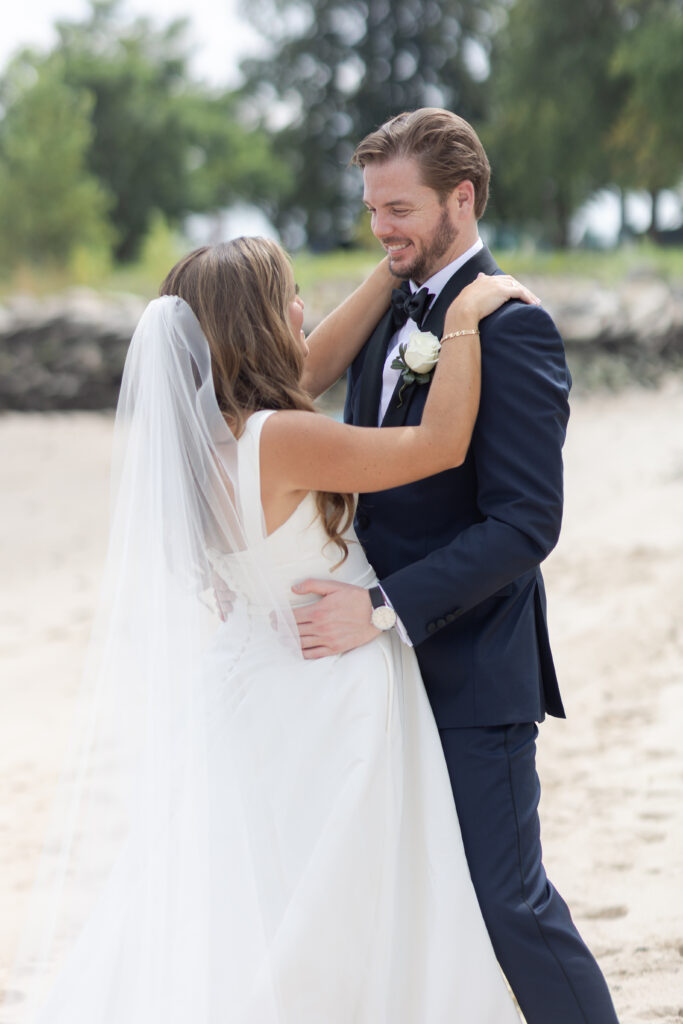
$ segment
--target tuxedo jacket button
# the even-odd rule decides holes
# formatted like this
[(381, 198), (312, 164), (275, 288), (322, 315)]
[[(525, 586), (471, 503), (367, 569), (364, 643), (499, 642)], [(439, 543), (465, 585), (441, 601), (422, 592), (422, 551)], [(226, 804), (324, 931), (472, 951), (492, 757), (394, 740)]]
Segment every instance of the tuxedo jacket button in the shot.
[(452, 612), (446, 614), (446, 622), (451, 623), (457, 618), (456, 614)]
[(446, 625), (446, 620), (443, 618), (439, 618), (436, 623), (437, 627), (442, 628)]
[(427, 624), (427, 631), (430, 633), (434, 633), (437, 627), (435, 622), (431, 622)]

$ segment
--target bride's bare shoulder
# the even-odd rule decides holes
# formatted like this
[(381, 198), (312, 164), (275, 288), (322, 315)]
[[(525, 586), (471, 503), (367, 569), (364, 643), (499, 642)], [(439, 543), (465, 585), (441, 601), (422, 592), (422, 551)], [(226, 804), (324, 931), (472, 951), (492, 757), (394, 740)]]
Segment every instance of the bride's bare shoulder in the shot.
[(290, 486), (294, 489), (301, 487), (302, 470), (310, 469), (321, 461), (335, 460), (343, 447), (344, 439), (349, 428), (320, 413), (304, 410), (280, 410), (269, 416), (263, 424), (261, 436), (261, 460), (262, 472), (286, 489)]
[(315, 444), (316, 448), (328, 449), (343, 443), (343, 439), (359, 428), (352, 428), (331, 418), (325, 414), (306, 410), (280, 410), (267, 418), (263, 426), (262, 436), (266, 445), (277, 450), (285, 447), (289, 450), (301, 448), (310, 450), (310, 445)]

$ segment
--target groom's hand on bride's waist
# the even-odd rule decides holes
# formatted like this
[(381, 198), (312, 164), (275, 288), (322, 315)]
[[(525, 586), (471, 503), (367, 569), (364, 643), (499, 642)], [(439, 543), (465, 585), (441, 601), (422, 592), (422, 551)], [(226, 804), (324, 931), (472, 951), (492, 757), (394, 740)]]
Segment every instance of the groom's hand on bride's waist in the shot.
[(340, 582), (320, 579), (308, 579), (293, 586), (292, 590), (299, 595), (317, 595), (319, 600), (293, 610), (299, 633), (304, 658), (313, 659), (346, 652), (369, 642), (379, 635), (380, 631), (373, 626), (371, 621), (372, 605), (369, 592), (364, 588)]

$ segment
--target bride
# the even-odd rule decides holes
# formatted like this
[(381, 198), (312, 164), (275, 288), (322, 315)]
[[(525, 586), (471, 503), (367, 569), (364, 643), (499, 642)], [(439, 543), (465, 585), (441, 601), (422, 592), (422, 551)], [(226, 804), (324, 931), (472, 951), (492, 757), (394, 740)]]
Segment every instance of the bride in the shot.
[(128, 353), (116, 419), (114, 503), (104, 590), (87, 667), (77, 726), (78, 749), (61, 787), (62, 798), (35, 891), (35, 908), (17, 976), (31, 993), (19, 1019), (44, 1024), (510, 1024), (518, 1019), (493, 954), (470, 881), (441, 747), (412, 651), (390, 630), (345, 655), (304, 661), (293, 616), (296, 582), (321, 575), (371, 588), (377, 581), (352, 530), (353, 492), (386, 489), (453, 467), (464, 459), (477, 413), (479, 390), (478, 321), (511, 297), (534, 298), (511, 278), (481, 276), (451, 304), (444, 341), (421, 425), (380, 430), (345, 426), (316, 413), (304, 384), (318, 393), (334, 381), (388, 305), (392, 279), (384, 261), (358, 290), (313, 333), (308, 372), (302, 307), (288, 258), (273, 241), (244, 238), (191, 253), (173, 269), (139, 322)]

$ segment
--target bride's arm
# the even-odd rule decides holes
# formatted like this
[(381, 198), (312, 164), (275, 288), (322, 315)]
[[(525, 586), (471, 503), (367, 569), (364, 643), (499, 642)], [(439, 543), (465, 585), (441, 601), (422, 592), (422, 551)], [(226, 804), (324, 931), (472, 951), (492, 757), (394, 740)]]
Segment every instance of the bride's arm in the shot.
[(309, 353), (306, 360), (302, 382), (304, 387), (313, 398), (317, 397), (330, 387), (345, 371), (362, 347), (389, 306), (391, 293), (397, 282), (388, 269), (388, 261), (386, 257), (356, 290), (318, 325), (308, 336)]
[[(478, 333), (467, 333), (444, 342), (420, 425), (379, 429), (347, 426), (313, 413), (282, 411), (268, 418), (263, 428), (262, 471), (271, 484), (284, 491), (313, 490), (348, 492), (369, 492), (383, 490), (420, 479), (461, 464), (465, 460), (478, 410), (480, 386), (480, 350)], [(475, 331), (479, 321), (512, 297), (529, 302), (538, 302), (531, 292), (507, 276), (481, 277), (462, 291), (449, 308), (444, 325), (444, 336), (456, 331)]]

